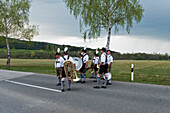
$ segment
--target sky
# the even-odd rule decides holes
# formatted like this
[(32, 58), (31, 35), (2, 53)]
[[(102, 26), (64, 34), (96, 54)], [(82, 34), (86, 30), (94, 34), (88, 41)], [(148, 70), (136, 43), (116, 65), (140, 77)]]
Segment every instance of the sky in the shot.
[[(122, 53), (135, 53), (139, 52), (152, 53), (159, 53), (163, 54), (167, 53), (170, 54), (170, 8), (169, 6), (170, 0), (139, 0), (145, 10), (144, 12), (144, 16), (141, 22), (137, 24), (135, 22), (130, 34), (126, 33), (126, 30), (120, 29), (119, 33), (114, 34), (114, 32), (112, 32), (111, 40), (110, 49)], [(50, 42), (50, 43), (70, 45), (85, 47), (86, 46), (92, 48), (101, 48), (106, 46), (106, 41), (107, 33), (103, 31), (103, 35), (97, 39), (86, 40), (85, 42), (80, 32), (79, 25), (79, 20), (77, 20), (72, 16), (62, 0), (33, 0), (30, 12), (30, 23), (35, 25), (39, 25), (39, 36), (37, 36), (32, 40), (37, 41)]]

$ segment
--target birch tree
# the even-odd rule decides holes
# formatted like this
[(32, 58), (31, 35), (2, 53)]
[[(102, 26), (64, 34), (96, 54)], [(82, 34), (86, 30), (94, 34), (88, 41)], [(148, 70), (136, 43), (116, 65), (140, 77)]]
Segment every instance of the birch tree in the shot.
[(73, 14), (76, 19), (79, 18), (80, 18), (80, 32), (83, 32), (84, 36), (84, 39), (89, 38), (96, 38), (100, 36), (101, 35), (101, 31), (104, 30), (107, 32), (107, 42), (106, 46), (108, 50), (110, 45), (110, 40), (112, 31), (116, 32), (114, 33), (118, 32), (121, 27), (125, 29), (126, 29), (127, 32), (130, 33), (130, 29), (133, 27), (133, 23), (135, 22), (139, 23), (141, 20), (143, 16), (144, 9), (143, 9), (141, 4), (140, 4), (139, 0), (64, 0), (65, 3), (71, 14)]
[(34, 25), (29, 25), (29, 12), (31, 4), (31, 0), (0, 0), (0, 35), (5, 37), (7, 50), (8, 54), (7, 55), (7, 59), (6, 68), (10, 68), (10, 60), (11, 58), (10, 45), (8, 41), (8, 38), (15, 38), (31, 40), (36, 35), (38, 35), (38, 26)]

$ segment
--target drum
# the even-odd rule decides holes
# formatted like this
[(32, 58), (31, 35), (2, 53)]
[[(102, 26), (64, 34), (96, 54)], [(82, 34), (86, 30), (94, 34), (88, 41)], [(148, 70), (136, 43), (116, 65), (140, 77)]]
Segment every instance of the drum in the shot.
[(73, 57), (74, 62), (76, 66), (76, 70), (80, 70), (83, 64), (82, 61), (79, 57)]

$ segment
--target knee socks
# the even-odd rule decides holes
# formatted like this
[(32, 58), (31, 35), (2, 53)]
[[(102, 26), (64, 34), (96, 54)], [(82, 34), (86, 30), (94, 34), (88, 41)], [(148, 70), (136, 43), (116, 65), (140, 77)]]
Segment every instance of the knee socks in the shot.
[(69, 87), (68, 88), (72, 87), (71, 86), (71, 80), (68, 80)]
[(84, 74), (84, 81), (86, 81), (86, 74)]
[(62, 81), (61, 84), (61, 89), (64, 89), (64, 81)]
[(100, 87), (100, 77), (97, 77), (97, 86)]
[(104, 86), (106, 86), (107, 85), (108, 77), (105, 77), (105, 81)]
[(61, 77), (58, 77), (59, 83), (61, 83)]

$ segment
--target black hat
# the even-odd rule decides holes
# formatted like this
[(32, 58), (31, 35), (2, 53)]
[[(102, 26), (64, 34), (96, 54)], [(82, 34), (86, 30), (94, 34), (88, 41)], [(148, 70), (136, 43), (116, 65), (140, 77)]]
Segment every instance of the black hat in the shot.
[(62, 55), (60, 53), (56, 52), (56, 55)]
[(108, 48), (107, 52), (110, 51), (111, 52), (110, 48), (109, 50)]
[(86, 48), (84, 48), (83, 47), (82, 52), (85, 52), (86, 54)]
[(57, 55), (61, 55), (60, 52), (60, 48), (58, 48), (56, 54)]
[(99, 52), (96, 48), (96, 51), (94, 53), (95, 56), (100, 56), (98, 54)]
[(101, 50), (105, 52), (106, 52), (106, 48), (103, 47)]

